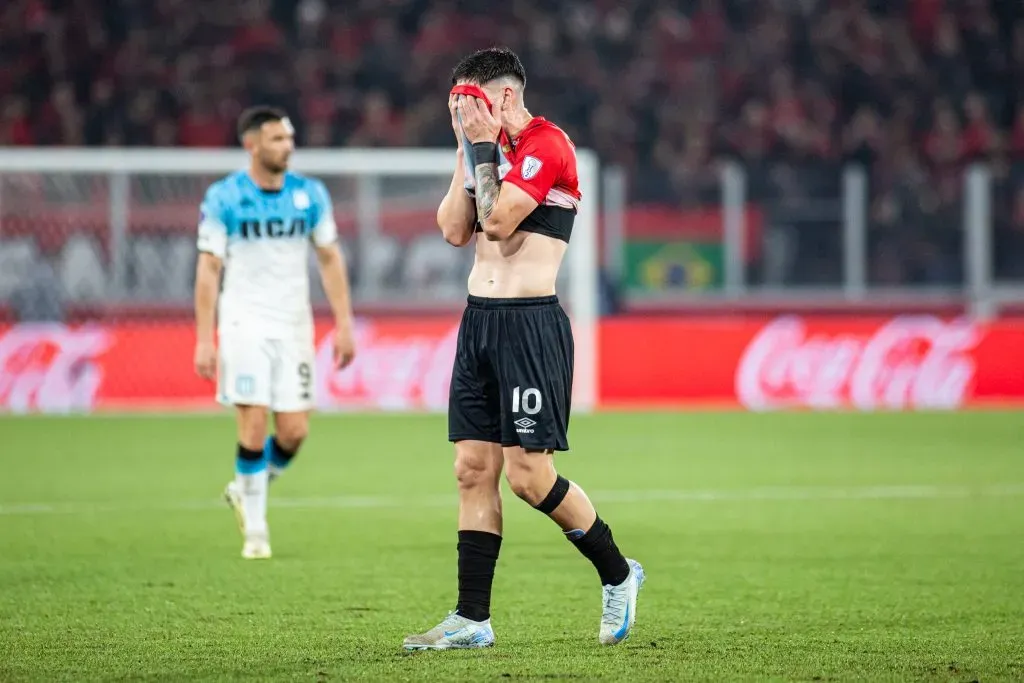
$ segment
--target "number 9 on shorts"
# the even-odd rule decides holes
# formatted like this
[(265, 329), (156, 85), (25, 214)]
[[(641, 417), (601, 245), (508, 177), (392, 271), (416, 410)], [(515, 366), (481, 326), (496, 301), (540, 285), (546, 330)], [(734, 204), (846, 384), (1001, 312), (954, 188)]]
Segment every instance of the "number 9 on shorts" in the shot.
[(255, 405), (266, 406), (275, 412), (304, 412), (312, 409), (315, 404), (315, 349), (312, 340), (302, 341), (253, 338), (243, 334), (221, 334), (218, 382), (218, 401), (224, 405)]

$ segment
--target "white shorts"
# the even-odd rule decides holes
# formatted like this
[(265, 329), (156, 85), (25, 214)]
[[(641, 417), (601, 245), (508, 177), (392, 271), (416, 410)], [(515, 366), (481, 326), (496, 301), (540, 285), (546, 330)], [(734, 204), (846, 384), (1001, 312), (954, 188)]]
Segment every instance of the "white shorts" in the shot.
[(303, 412), (313, 409), (315, 402), (314, 389), (315, 347), (312, 339), (270, 339), (250, 335), (238, 328), (221, 329), (219, 342), (218, 401), (224, 405), (253, 405), (266, 406), (274, 412)]

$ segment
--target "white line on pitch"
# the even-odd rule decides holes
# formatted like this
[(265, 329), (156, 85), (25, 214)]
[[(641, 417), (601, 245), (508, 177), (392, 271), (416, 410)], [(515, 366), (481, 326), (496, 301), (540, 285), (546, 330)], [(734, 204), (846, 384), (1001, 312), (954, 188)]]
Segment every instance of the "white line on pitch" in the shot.
[[(973, 487), (914, 485), (852, 487), (772, 487), (730, 490), (690, 490), (600, 491), (591, 493), (590, 498), (600, 503), (706, 502), (846, 500), (991, 498), (1024, 496), (1024, 483)], [(0, 504), (0, 516), (64, 514), (86, 514), (154, 510), (174, 511), (207, 510), (220, 507), (224, 504), (213, 500), (144, 503), (114, 502), (20, 503)], [(457, 504), (454, 495), (412, 496), (361, 496), (345, 495), (324, 497), (271, 498), (270, 506), (280, 508), (305, 509), (385, 509), (447, 507)]]

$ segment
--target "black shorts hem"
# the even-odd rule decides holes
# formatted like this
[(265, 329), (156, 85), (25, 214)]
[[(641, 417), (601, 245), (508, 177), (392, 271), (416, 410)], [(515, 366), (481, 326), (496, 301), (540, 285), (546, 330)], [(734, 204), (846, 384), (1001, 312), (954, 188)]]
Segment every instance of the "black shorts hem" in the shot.
[(502, 447), (521, 447), (526, 450), (537, 451), (542, 451), (549, 450), (557, 452), (565, 452), (569, 450), (569, 446), (547, 445), (539, 445), (533, 444), (525, 445), (519, 442), (502, 442)]
[(557, 452), (565, 452), (570, 450), (568, 446), (550, 445), (537, 445), (533, 444), (525, 445), (519, 442), (511, 442), (484, 436), (477, 434), (458, 433), (458, 434), (448, 434), (448, 442), (455, 443), (460, 441), (471, 440), (500, 445), (502, 448), (517, 447), (521, 447), (527, 450), (533, 450), (538, 451), (549, 450)]
[(454, 443), (459, 441), (468, 440), (480, 441), (488, 443), (503, 445), (500, 438), (496, 438), (492, 436), (487, 436), (479, 434), (462, 433), (448, 434), (448, 441)]

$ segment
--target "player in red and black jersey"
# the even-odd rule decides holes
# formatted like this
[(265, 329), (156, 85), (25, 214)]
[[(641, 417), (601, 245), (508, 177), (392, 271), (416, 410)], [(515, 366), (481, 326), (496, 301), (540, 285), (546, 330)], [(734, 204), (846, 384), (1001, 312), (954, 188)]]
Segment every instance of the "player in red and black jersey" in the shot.
[(456, 246), (467, 245), (476, 234), (474, 266), (470, 274), (468, 303), (460, 326), (450, 391), (449, 440), (455, 443), (455, 467), (460, 497), (458, 544), (459, 597), (456, 610), (432, 630), (405, 639), (405, 649), (481, 648), (495, 644), (490, 619), (491, 586), (501, 541), (502, 513), (499, 484), (503, 469), (514, 493), (557, 523), (571, 542), (596, 566), (603, 588), (599, 641), (608, 646), (625, 640), (635, 620), (637, 595), (645, 577), (640, 564), (623, 556), (583, 490), (555, 472), (554, 452), (567, 450), (574, 352), (571, 325), (555, 294), (556, 277), (567, 247), (580, 198), (574, 144), (560, 128), (542, 118), (532, 116), (524, 105), (525, 69), (511, 50), (494, 48), (472, 54), (455, 67), (449, 103), (457, 142), (456, 167), (451, 186), (438, 209), (437, 220), (446, 240)]

